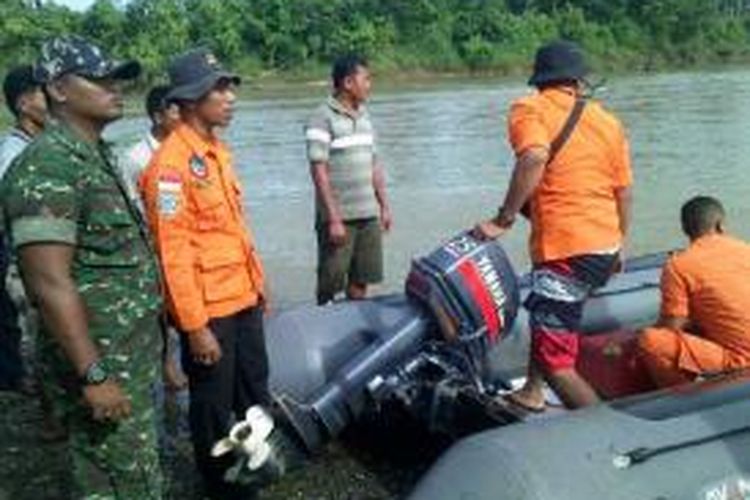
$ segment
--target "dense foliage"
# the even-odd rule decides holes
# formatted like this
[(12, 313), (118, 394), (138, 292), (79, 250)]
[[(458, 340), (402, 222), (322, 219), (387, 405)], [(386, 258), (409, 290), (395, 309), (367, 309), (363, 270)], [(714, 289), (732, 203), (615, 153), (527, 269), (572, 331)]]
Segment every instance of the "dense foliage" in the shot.
[(0, 69), (32, 57), (41, 40), (55, 33), (74, 32), (93, 38), (112, 51), (142, 60), (152, 77), (158, 75), (168, 58), (190, 45), (205, 44), (214, 48), (226, 61), (244, 73), (282, 72), (304, 74), (315, 71), (341, 51), (358, 50), (370, 56), (381, 70), (487, 70), (505, 72), (527, 67), (537, 45), (558, 36), (579, 40), (598, 64), (611, 68), (649, 69), (666, 65), (682, 65), (738, 59), (750, 54), (750, 1), (746, 0), (127, 0), (98, 0), (85, 12), (75, 12), (43, 0), (0, 0)]

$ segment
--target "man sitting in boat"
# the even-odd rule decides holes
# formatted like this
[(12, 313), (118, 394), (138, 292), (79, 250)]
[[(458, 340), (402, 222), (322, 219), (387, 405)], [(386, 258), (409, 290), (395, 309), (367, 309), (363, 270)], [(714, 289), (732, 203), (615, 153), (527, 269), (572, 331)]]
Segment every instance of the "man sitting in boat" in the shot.
[(690, 247), (671, 257), (664, 266), (661, 279), (661, 311), (659, 321), (652, 327), (645, 329), (639, 339), (639, 347), (652, 378), (660, 386), (669, 386), (693, 380), (697, 377), (744, 367), (750, 365), (750, 245), (726, 234), (724, 226), (725, 212), (719, 200), (706, 196), (697, 196), (684, 204), (681, 210), (682, 228), (690, 240)]

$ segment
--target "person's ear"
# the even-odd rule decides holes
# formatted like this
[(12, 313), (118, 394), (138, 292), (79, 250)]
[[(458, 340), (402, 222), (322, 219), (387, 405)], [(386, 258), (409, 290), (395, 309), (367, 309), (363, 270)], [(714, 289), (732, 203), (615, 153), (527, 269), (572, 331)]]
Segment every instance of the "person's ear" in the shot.
[(26, 92), (18, 97), (16, 104), (16, 108), (19, 115), (27, 115), (27, 108), (29, 104), (30, 93)]
[(355, 83), (354, 79), (354, 75), (349, 75), (344, 78), (343, 85), (343, 89), (350, 92)]
[(167, 117), (178, 119), (180, 115), (180, 109), (178, 104), (173, 102), (169, 104), (168, 105), (164, 113)]
[(58, 104), (63, 103), (67, 101), (67, 96), (65, 91), (65, 87), (63, 79), (58, 79), (49, 83), (45, 86), (47, 94), (52, 102)]
[(716, 224), (716, 232), (721, 234), (725, 232), (725, 225), (723, 220), (719, 220)]

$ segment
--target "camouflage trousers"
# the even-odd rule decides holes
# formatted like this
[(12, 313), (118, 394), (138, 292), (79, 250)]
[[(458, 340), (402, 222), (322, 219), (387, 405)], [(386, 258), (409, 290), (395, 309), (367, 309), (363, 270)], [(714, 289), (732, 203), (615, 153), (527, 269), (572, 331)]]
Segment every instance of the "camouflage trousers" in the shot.
[[(56, 368), (43, 361), (39, 364), (40, 377), (50, 398), (54, 412), (60, 417), (68, 433), (68, 449), (73, 480), (73, 498), (92, 500), (104, 499), (125, 500), (138, 500), (159, 499), (163, 497), (164, 483), (159, 459), (156, 426), (156, 414), (153, 403), (153, 386), (157, 382), (161, 367), (159, 350), (155, 348), (153, 353), (141, 352), (132, 356), (118, 355), (106, 356), (104, 360), (110, 373), (114, 375), (121, 388), (130, 398), (132, 409), (130, 417), (116, 423), (97, 422), (92, 419), (90, 410), (82, 404), (80, 390), (68, 381), (61, 384), (59, 372), (55, 376)], [(156, 324), (153, 338), (161, 338)]]

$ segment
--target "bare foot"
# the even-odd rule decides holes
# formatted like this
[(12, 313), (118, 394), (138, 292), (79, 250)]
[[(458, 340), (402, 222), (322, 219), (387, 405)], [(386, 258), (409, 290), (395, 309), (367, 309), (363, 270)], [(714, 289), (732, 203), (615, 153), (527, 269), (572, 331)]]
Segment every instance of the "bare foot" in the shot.
[(546, 402), (542, 391), (531, 388), (524, 387), (519, 390), (504, 396), (504, 399), (510, 403), (519, 407), (526, 411), (537, 413), (545, 411), (546, 407)]

